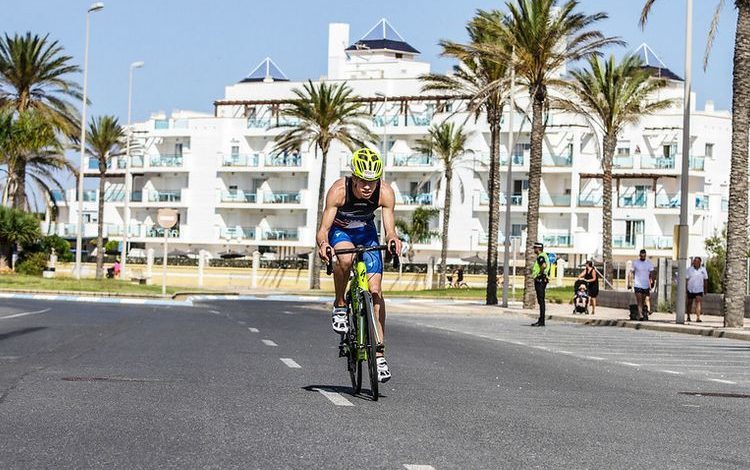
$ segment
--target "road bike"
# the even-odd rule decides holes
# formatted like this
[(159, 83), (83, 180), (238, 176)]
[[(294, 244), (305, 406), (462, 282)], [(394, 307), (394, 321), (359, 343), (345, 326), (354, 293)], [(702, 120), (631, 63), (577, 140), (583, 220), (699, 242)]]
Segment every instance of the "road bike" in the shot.
[(369, 376), (371, 395), (373, 401), (377, 401), (379, 396), (378, 388), (377, 353), (382, 347), (382, 341), (378, 333), (372, 296), (369, 290), (368, 275), (364, 258), (365, 252), (380, 251), (389, 251), (392, 257), (393, 265), (396, 270), (399, 266), (399, 259), (393, 242), (389, 245), (379, 245), (367, 247), (361, 246), (337, 250), (328, 248), (326, 253), (329, 261), (326, 270), (328, 275), (332, 275), (333, 265), (333, 255), (355, 254), (355, 259), (351, 267), (350, 278), (345, 299), (346, 301), (349, 330), (342, 335), (338, 356), (347, 358), (347, 369), (349, 373), (354, 394), (359, 394), (362, 388), (362, 371), (366, 362)]

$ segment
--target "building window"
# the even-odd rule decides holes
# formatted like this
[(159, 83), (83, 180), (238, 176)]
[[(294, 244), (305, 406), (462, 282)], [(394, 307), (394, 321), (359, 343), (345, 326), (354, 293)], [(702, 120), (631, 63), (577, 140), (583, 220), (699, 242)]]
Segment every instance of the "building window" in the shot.
[(403, 54), (401, 53), (396, 53), (395, 55), (396, 59), (400, 59), (403, 58)]
[(238, 157), (239, 155), (239, 146), (237, 145), (232, 145), (231, 148), (231, 153), (232, 157)]
[(511, 229), (511, 237), (521, 237), (524, 230), (526, 230), (526, 224), (512, 224)]
[(714, 143), (706, 143), (705, 146), (705, 157), (712, 158), (713, 156)]
[(183, 144), (181, 143), (175, 143), (174, 147), (174, 151), (175, 155), (180, 156), (184, 155), (183, 154)]
[(674, 143), (673, 144), (663, 145), (663, 156), (669, 158), (674, 157), (677, 153), (677, 145), (678, 144)]
[(624, 157), (630, 156), (630, 148), (628, 147), (618, 147), (616, 153), (617, 156)]

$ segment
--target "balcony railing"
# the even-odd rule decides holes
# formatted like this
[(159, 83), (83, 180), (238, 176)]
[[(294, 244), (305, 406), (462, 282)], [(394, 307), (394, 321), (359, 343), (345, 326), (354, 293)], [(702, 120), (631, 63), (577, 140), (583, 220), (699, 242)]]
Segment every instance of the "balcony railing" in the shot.
[(397, 202), (404, 205), (433, 205), (433, 198), (432, 194), (428, 193), (424, 193), (406, 194), (402, 193), (397, 199)]
[(543, 242), (546, 247), (568, 247), (572, 246), (572, 238), (570, 234), (553, 234), (549, 235), (543, 235)]
[(275, 154), (277, 155), (266, 154), (264, 162), (265, 166), (272, 167), (302, 167), (302, 156), (298, 154)]
[(641, 156), (641, 168), (646, 169), (675, 169), (675, 157), (663, 157)]
[(704, 171), (705, 169), (705, 157), (697, 156), (692, 156), (690, 157), (689, 158), (689, 168), (692, 170), (700, 171)]
[(105, 191), (104, 200), (106, 202), (124, 202), (124, 189), (119, 189), (117, 190)]
[(613, 167), (617, 169), (632, 169), (634, 165), (634, 160), (632, 156), (613, 156)]
[(645, 208), (647, 204), (647, 199), (645, 195), (636, 195), (633, 194), (629, 195), (624, 195), (619, 198), (619, 207), (628, 208)]
[(149, 162), (151, 167), (183, 167), (183, 155), (179, 154), (163, 154), (161, 155), (154, 155), (150, 156)]
[[(144, 164), (144, 160), (142, 155), (131, 155), (131, 168), (142, 168)], [(120, 156), (122, 157), (118, 157), (117, 166), (118, 169), (126, 169), (127, 161), (125, 156)]]
[(259, 154), (233, 154), (224, 156), (222, 163), (222, 166), (229, 167), (259, 167)]
[(148, 196), (149, 202), (181, 202), (181, 190), (165, 190), (163, 191), (149, 191)]
[(656, 236), (646, 235), (644, 238), (644, 244), (645, 248), (666, 250), (667, 249), (672, 249), (673, 245), (673, 237), (669, 236)]
[(430, 166), (434, 165), (434, 159), (431, 155), (417, 154), (394, 154), (392, 162), (393, 166), (398, 167), (413, 167), (411, 166), (419, 167)]
[(623, 235), (619, 235), (615, 234), (612, 238), (612, 244), (614, 248), (636, 248), (636, 242), (635, 237), (631, 236)]
[(131, 194), (131, 202), (143, 202), (143, 195), (142, 191), (133, 191)]
[(52, 190), (51, 193), (53, 201), (58, 202), (65, 202), (66, 200), (65, 194), (63, 191), (57, 190)]
[(433, 113), (429, 112), (425, 112), (421, 113), (408, 113), (408, 121), (410, 125), (417, 126), (429, 126), (431, 123), (433, 117)]
[(233, 227), (222, 227), (220, 230), (220, 237), (226, 239), (255, 240), (255, 227), (247, 227), (235, 226)]
[[(511, 206), (521, 206), (523, 203), (523, 194), (512, 194), (511, 197)], [(507, 203), (506, 193), (500, 193), (499, 198), (499, 204), (504, 207)]]
[(267, 191), (263, 193), (263, 203), (272, 204), (297, 204), (301, 203), (301, 192), (271, 192)]
[[(97, 158), (93, 157), (89, 157), (88, 160), (88, 169), (90, 170), (99, 171), (99, 161)], [(112, 159), (107, 159), (107, 163), (106, 165), (107, 169), (111, 169), (112, 167)]]
[(655, 200), (655, 207), (665, 209), (679, 209), (681, 204), (680, 203), (680, 195), (671, 196), (663, 194), (657, 194)]
[(572, 167), (572, 156), (568, 155), (543, 155), (542, 160), (542, 165), (549, 167)]
[(295, 241), (299, 240), (299, 233), (297, 229), (274, 229), (272, 230), (267, 230), (262, 233), (262, 240), (281, 241)]
[(602, 195), (594, 194), (588, 194), (586, 195), (579, 195), (578, 202), (579, 207), (602, 207)]
[(271, 123), (270, 118), (260, 118), (252, 117), (247, 119), (247, 128), (259, 128), (264, 129), (270, 127)]
[(546, 194), (540, 196), (540, 206), (549, 207), (565, 207), (570, 206), (571, 202), (571, 195), (552, 195)]
[(387, 124), (389, 126), (397, 127), (399, 124), (399, 117), (396, 113), (396, 115), (391, 115), (387, 117), (381, 115), (373, 116), (372, 121), (373, 119), (373, 127), (383, 127)]
[(83, 195), (83, 201), (86, 202), (96, 202), (97, 200), (97, 195), (98, 191), (96, 190), (84, 190)]
[[(161, 227), (155, 226), (151, 226), (146, 229), (145, 237), (150, 238), (160, 238), (165, 236), (165, 229)], [(178, 226), (169, 230), (169, 238), (176, 238), (180, 236), (180, 227)]]
[(233, 203), (231, 202), (248, 203), (257, 203), (257, 194), (255, 191), (235, 190), (233, 191), (223, 191), (221, 194), (221, 202), (226, 202)]

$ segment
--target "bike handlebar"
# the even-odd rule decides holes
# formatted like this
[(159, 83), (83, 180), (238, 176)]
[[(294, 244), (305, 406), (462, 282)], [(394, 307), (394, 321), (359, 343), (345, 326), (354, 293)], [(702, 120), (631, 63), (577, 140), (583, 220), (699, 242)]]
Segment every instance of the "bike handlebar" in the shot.
[(337, 250), (333, 250), (331, 247), (327, 247), (326, 251), (326, 255), (329, 261), (326, 265), (326, 271), (327, 275), (331, 275), (333, 270), (333, 254), (347, 254), (362, 253), (374, 251), (389, 251), (392, 256), (392, 264), (395, 269), (398, 269), (400, 265), (399, 255), (396, 251), (396, 247), (395, 242), (392, 242), (388, 245), (377, 245), (368, 247), (360, 246), (352, 248), (346, 248)]

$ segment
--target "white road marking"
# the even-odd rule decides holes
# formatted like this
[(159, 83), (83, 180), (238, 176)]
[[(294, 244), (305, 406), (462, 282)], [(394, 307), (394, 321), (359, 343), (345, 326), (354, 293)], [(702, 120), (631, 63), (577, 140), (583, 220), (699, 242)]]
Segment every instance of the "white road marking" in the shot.
[(404, 464), (405, 469), (410, 470), (435, 470), (433, 466), (429, 465), (411, 464)]
[(256, 328), (250, 327), (248, 327), (248, 330), (253, 333), (257, 333), (260, 331)]
[(38, 310), (40, 311), (23, 312), (6, 316), (2, 317), (0, 317), (0, 320), (16, 318), (31, 315), (43, 313), (47, 312), (51, 310), (50, 308), (46, 308), (48, 309)]
[(708, 380), (719, 383), (726, 384), (731, 384), (733, 385), (737, 383), (732, 381), (720, 379), (708, 379)]
[(138, 299), (124, 298), (119, 301), (123, 304), (129, 304), (142, 305), (146, 303), (147, 299)]
[(343, 396), (338, 393), (321, 389), (314, 389), (321, 393), (325, 397), (335, 405), (340, 406), (353, 406), (355, 405)]
[(624, 365), (634, 367), (641, 367), (641, 365), (636, 363), (628, 362), (624, 361), (620, 361), (617, 363)]
[(672, 370), (668, 370), (664, 369), (666, 370), (661, 370), (661, 372), (662, 372), (675, 375), (682, 375), (682, 372)]
[(599, 361), (601, 361), (605, 360), (605, 358), (594, 356), (583, 356), (587, 359)]
[(220, 312), (216, 310), (210, 310), (211, 313), (216, 314), (220, 314)]
[(564, 350), (558, 350), (557, 353), (564, 354), (568, 355), (573, 354), (572, 352)]
[(263, 339), (262, 341), (265, 345), (270, 346), (274, 346), (272, 347), (278, 346), (274, 341), (266, 339)]
[(246, 322), (244, 321), (238, 321), (238, 324), (242, 325), (246, 325)]
[(290, 368), (301, 368), (301, 366), (292, 359), (290, 358), (280, 358), (281, 361)]

